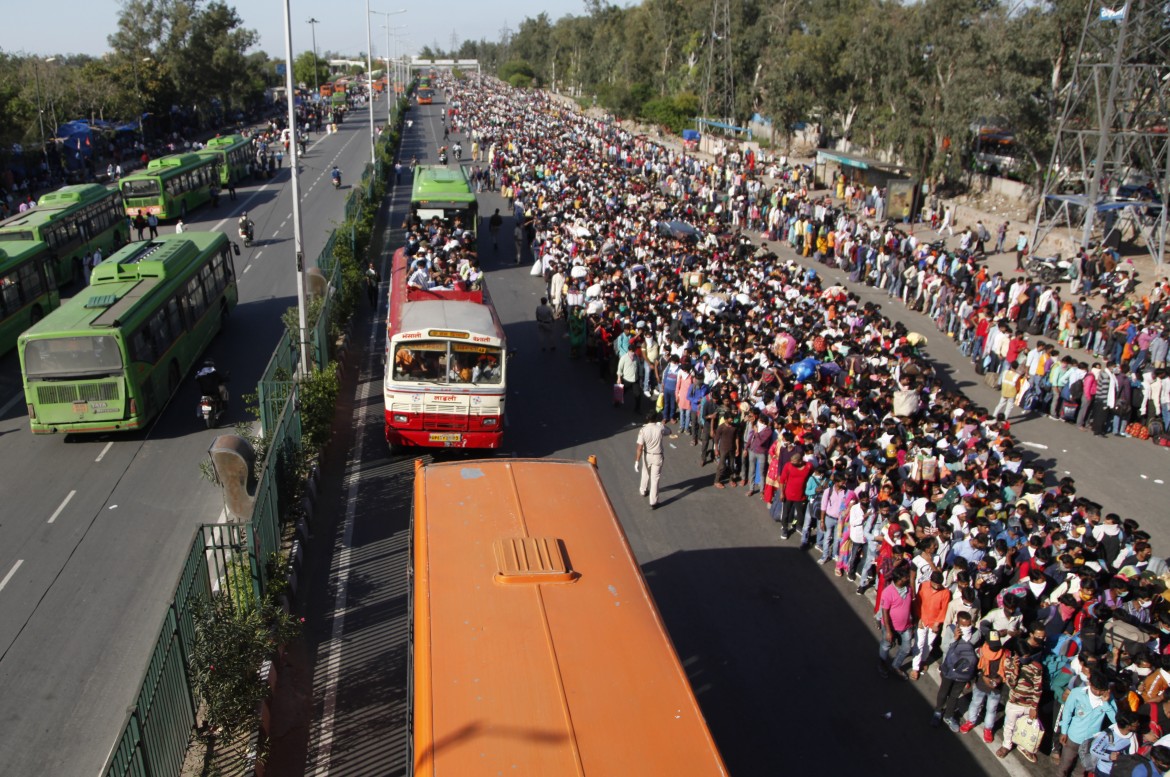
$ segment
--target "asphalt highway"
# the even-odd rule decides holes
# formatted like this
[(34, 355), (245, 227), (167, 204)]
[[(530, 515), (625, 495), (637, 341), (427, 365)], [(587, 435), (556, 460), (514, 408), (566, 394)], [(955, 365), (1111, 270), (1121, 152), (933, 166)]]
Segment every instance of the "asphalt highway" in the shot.
[[(198, 465), (218, 432), (204, 429), (193, 413), (199, 394), (189, 375), (156, 423), (145, 433), (91, 437), (31, 436), (20, 390), (19, 365), (15, 351), (0, 361), (0, 668), (0, 775), (96, 775), (115, 743), (136, 693), (197, 525), (219, 520), (223, 504), (219, 491), (200, 478)], [(239, 395), (252, 391), (282, 330), (281, 313), (295, 303), (295, 271), (290, 174), (287, 166), (273, 178), (238, 187), (238, 200), (222, 199), (218, 209), (200, 208), (186, 222), (187, 231), (220, 230), (236, 241), (236, 219), (245, 208), (256, 225), (256, 242), (235, 259), (241, 302), (207, 354), (232, 373), (232, 401), (224, 426), (249, 420)], [(336, 134), (313, 135), (300, 167), (305, 257), (311, 264), (344, 214), (344, 199), (370, 157), (368, 116), (364, 110), (353, 113)], [(344, 172), (342, 192), (330, 186), (329, 171), (335, 163)], [(386, 100), (374, 103), (379, 124), (385, 124)]]
[[(1050, 766), (1031, 767), (1014, 754), (1001, 761), (977, 734), (962, 737), (928, 726), (936, 686), (932, 678), (910, 683), (879, 678), (873, 604), (797, 549), (797, 541), (782, 542), (760, 499), (745, 499), (742, 489), (714, 490), (712, 465), (700, 468), (696, 451), (684, 438), (669, 440), (659, 509), (652, 511), (638, 493), (633, 453), (639, 416), (610, 406), (611, 378), (590, 361), (570, 361), (565, 339), (553, 353), (540, 352), (533, 315), (544, 284), (529, 275), (529, 261), (515, 266), (511, 239), (502, 239), (497, 250), (481, 232), (480, 257), (514, 357), (509, 364), (505, 455), (583, 458), (597, 454), (600, 471), (731, 775), (768, 777), (781, 774), (855, 774), (1040, 775)], [(351, 410), (354, 441), (335, 503), (327, 506), (314, 540), (331, 544), (311, 566), (307, 632), (313, 689), (305, 744), (294, 731), (281, 740), (278, 775), (403, 775), (408, 702), (406, 668), (408, 533), (411, 493), (411, 456), (390, 457), (381, 435), (381, 376), (378, 358), (385, 307), (358, 324), (356, 342), (368, 342), (376, 353), (363, 357)], [(1058, 422), (1035, 417), (1015, 426), (1031, 458), (1077, 479), (1078, 490), (1149, 529), (1161, 554), (1170, 553), (1170, 525), (1165, 510), (1170, 453), (1151, 444), (1119, 439), (1098, 440)], [(880, 302), (889, 315), (930, 336), (929, 354), (952, 382), (989, 408), (997, 401), (949, 339), (940, 336), (924, 318), (887, 301), (882, 293), (859, 289), (863, 299)], [(404, 156), (436, 147), (437, 109), (414, 109), (414, 126), (405, 136)], [(500, 196), (480, 195), (480, 214), (511, 212)], [(390, 224), (401, 223), (405, 201), (392, 201)], [(382, 262), (400, 242), (395, 230)], [(513, 224), (506, 218), (500, 235), (510, 236)]]

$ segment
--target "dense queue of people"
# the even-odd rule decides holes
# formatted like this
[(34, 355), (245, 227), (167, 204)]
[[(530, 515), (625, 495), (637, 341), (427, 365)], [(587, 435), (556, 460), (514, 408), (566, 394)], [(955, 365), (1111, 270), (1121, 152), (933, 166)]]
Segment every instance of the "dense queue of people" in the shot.
[[(1079, 764), (1097, 774), (1162, 773), (1170, 768), (1170, 739), (1161, 739), (1170, 694), (1170, 605), (1163, 594), (1169, 570), (1140, 524), (1078, 494), (1075, 480), (1027, 462), (1010, 430), (1010, 407), (991, 414), (960, 393), (947, 389), (919, 349), (925, 340), (853, 293), (763, 242), (758, 247), (741, 232), (757, 217), (732, 219), (740, 200), (771, 209), (758, 216), (772, 240), (813, 259), (843, 262), (856, 279), (889, 287), (891, 295), (923, 307), (978, 360), (1001, 348), (982, 321), (986, 318), (1009, 344), (1023, 337), (1017, 327), (1039, 314), (1059, 321), (1063, 307), (1042, 289), (1019, 295), (982, 274), (972, 257), (950, 256), (812, 195), (807, 168), (763, 166), (733, 152), (707, 160), (638, 137), (605, 118), (589, 117), (540, 93), (522, 93), (486, 79), (452, 86), (460, 105), (458, 126), (486, 155), (473, 171), (511, 201), (518, 242), (545, 286), (542, 308), (565, 320), (572, 358), (591, 360), (618, 405), (662, 415), (672, 439), (688, 440), (700, 465), (712, 465), (712, 487), (762, 500), (782, 540), (795, 542), (863, 594), (873, 591), (880, 644), (877, 672), (913, 682), (937, 666), (940, 682), (933, 722), (965, 734), (977, 728), (1004, 758), (1014, 749), (1030, 762), (1046, 746), (1066, 776)], [(1165, 371), (1165, 349), (1150, 348), (1156, 337), (1117, 365)], [(1043, 346), (1026, 344), (986, 369), (1005, 375), (1026, 366)]]

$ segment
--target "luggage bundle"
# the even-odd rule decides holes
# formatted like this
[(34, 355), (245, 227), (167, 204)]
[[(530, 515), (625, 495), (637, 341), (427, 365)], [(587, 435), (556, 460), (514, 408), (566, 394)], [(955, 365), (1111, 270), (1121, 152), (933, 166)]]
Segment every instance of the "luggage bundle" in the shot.
[(1150, 438), (1150, 431), (1144, 423), (1136, 421), (1127, 425), (1125, 431), (1128, 436), (1138, 439), (1145, 440)]

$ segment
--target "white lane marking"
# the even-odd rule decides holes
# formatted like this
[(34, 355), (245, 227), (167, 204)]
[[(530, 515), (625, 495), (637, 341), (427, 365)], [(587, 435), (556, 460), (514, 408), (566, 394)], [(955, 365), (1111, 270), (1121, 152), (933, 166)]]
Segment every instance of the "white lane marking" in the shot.
[(263, 253), (263, 249), (259, 250), (261, 251), (256, 252), (253, 258), (253, 260), (258, 259)]
[(50, 524), (54, 523), (61, 513), (69, 503), (76, 493), (76, 490), (71, 490), (63, 501), (48, 519), (48, 523)]
[(113, 442), (110, 440), (95, 459), (95, 463), (100, 463), (111, 448), (112, 448)]
[(252, 265), (249, 263), (245, 268), (242, 274), (246, 274), (250, 269)]
[(268, 183), (251, 193), (245, 198), (230, 212), (228, 216), (222, 219), (210, 228), (213, 231), (219, 231), (227, 222), (235, 217), (237, 213), (247, 209), (245, 206), (258, 194), (268, 189), (273, 183)]
[(280, 234), (280, 230), (278, 227), (278, 229), (274, 231), (273, 236), (274, 237), (278, 236)]
[(24, 397), (23, 393), (18, 393), (6, 402), (0, 409), (0, 416), (4, 415), (18, 402)]
[(24, 562), (18, 559), (14, 565), (0, 583), (0, 592), (4, 589), (14, 575)]

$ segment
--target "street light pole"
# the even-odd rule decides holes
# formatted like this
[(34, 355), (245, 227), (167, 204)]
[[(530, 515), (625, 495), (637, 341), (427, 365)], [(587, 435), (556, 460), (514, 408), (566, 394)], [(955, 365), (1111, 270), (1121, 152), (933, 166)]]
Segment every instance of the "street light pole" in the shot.
[(367, 77), (369, 96), (369, 121), (371, 165), (375, 164), (376, 159), (375, 150), (375, 132), (373, 99), (372, 64), (372, 37), (370, 17), (371, 13), (378, 13), (387, 17), (398, 14), (405, 13), (407, 9), (401, 9), (389, 12), (375, 12), (370, 9), (369, 0), (366, 0), (367, 53)]
[(314, 86), (315, 92), (319, 95), (319, 74), (318, 76), (319, 66), (317, 56), (317, 48), (315, 40), (315, 26), (320, 22), (314, 18), (311, 18), (306, 22), (312, 26), (312, 40), (314, 60), (313, 64)]
[(46, 138), (44, 128), (43, 106), (39, 78), (39, 68), (40, 58), (36, 57), (33, 61), (34, 65), (34, 76), (37, 98), (38, 118), (42, 148), (42, 152), (45, 166), (48, 167), (48, 160), (46, 142)]
[(299, 172), (298, 165), (298, 147), (296, 133), (297, 124), (294, 100), (294, 79), (292, 65), (292, 37), (290, 7), (290, 0), (284, 0), (284, 15), (286, 62), (286, 94), (288, 115), (291, 189), (292, 195), (293, 225), (298, 316), (298, 334), (301, 375), (307, 376), (311, 371), (306, 310), (305, 287), (305, 267), (303, 245), (303, 233), (300, 210)]

